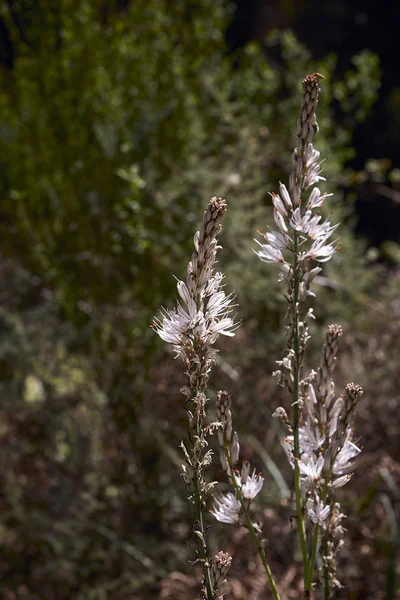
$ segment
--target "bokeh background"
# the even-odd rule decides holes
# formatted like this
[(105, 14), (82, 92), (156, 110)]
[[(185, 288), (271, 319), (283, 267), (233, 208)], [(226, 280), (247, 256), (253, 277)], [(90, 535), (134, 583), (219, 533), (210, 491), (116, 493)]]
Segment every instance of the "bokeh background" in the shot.
[[(189, 545), (191, 517), (183, 486), (179, 442), (185, 437), (186, 416), (179, 390), (185, 381), (181, 365), (149, 327), (160, 306), (172, 306), (176, 291), (174, 276), (184, 277), (193, 238), (210, 196), (225, 196), (228, 202), (219, 265), (226, 274), (227, 290), (235, 290), (243, 323), (235, 338), (220, 344), (220, 359), (210, 381), (211, 416), (216, 389), (227, 389), (233, 395), (235, 424), (242, 440), (242, 454), (264, 473), (267, 483), (255, 507), (269, 539), (269, 555), (283, 598), (298, 598), (301, 582), (296, 534), (291, 524), (290, 472), (280, 443), (281, 429), (270, 417), (277, 405), (289, 405), (270, 375), (285, 346), (285, 306), (274, 269), (259, 262), (251, 251), (256, 230), (271, 225), (271, 192), (288, 176), (302, 77), (314, 70), (324, 74), (316, 145), (324, 158), (325, 191), (334, 192), (327, 209), (340, 224), (341, 249), (319, 281), (308, 367), (316, 367), (327, 323), (340, 322), (345, 330), (337, 371), (337, 388), (352, 380), (366, 390), (357, 418), (356, 433), (364, 450), (351, 483), (338, 495), (347, 515), (347, 540), (339, 560), (340, 578), (346, 587), (337, 598), (394, 599), (399, 592), (400, 457), (400, 81), (397, 45), (400, 10), (398, 4), (339, 0), (244, 0), (230, 3), (223, 0), (1, 0), (0, 13), (0, 597), (5, 600), (187, 600), (196, 597), (200, 573), (187, 562), (195, 556)], [(267, 585), (245, 532), (214, 523), (210, 531), (213, 548), (229, 550), (234, 556), (227, 600), (269, 599)], [(210, 476), (221, 478), (217, 463)]]

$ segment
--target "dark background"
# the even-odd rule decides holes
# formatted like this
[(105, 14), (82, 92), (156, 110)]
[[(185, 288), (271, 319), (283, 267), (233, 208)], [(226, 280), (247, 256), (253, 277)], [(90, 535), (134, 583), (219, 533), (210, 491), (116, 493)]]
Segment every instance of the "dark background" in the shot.
[[(294, 30), (299, 40), (309, 48), (314, 58), (318, 59), (331, 52), (338, 54), (337, 73), (341, 75), (350, 67), (350, 56), (367, 47), (379, 56), (382, 70), (382, 77), (379, 97), (373, 108), (373, 112), (367, 120), (355, 128), (353, 139), (355, 157), (348, 164), (359, 170), (363, 169), (368, 158), (388, 159), (393, 166), (399, 165), (400, 114), (399, 87), (400, 81), (398, 56), (395, 50), (397, 30), (400, 19), (400, 9), (397, 3), (361, 2), (322, 2), (315, 1), (285, 2), (275, 2), (267, 0), (238, 0), (233, 20), (227, 31), (227, 41), (231, 49), (235, 49), (254, 39), (263, 40), (267, 32), (276, 28), (289, 28)], [(358, 195), (356, 207), (358, 218), (357, 232), (366, 236), (372, 245), (378, 245), (388, 239), (398, 242), (400, 229), (398, 204), (400, 197), (388, 194), (379, 194), (369, 183), (357, 190)], [(276, 58), (266, 50), (266, 58), (275, 64)], [(342, 119), (340, 108), (336, 107), (336, 119)], [(384, 184), (389, 183), (385, 177)]]

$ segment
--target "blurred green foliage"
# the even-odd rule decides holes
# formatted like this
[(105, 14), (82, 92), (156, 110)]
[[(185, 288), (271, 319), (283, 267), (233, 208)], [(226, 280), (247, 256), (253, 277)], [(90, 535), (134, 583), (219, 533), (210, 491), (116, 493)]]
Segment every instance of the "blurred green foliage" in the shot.
[[(179, 405), (179, 379), (149, 327), (153, 315), (176, 294), (173, 276), (183, 277), (195, 231), (210, 195), (227, 196), (229, 211), (224, 224), (222, 263), (229, 289), (235, 288), (244, 325), (241, 346), (232, 346), (224, 369), (248, 384), (262, 369), (268, 372), (282, 347), (284, 308), (275, 272), (256, 261), (250, 248), (255, 231), (272, 223), (269, 193), (287, 178), (299, 100), (299, 84), (306, 73), (317, 70), (325, 75), (319, 118), (321, 132), (316, 145), (326, 159), (327, 191), (333, 191), (351, 154), (352, 127), (367, 115), (379, 88), (379, 66), (375, 55), (365, 51), (353, 58), (354, 67), (342, 82), (334, 79), (335, 57), (331, 55), (317, 64), (290, 31), (270, 33), (263, 47), (254, 42), (230, 55), (223, 39), (233, 8), (223, 0), (137, 0), (124, 4), (94, 0), (43, 0), (28, 7), (15, 2), (13, 15), (3, 3), (0, 12), (11, 34), (15, 58), (12, 70), (0, 72), (1, 236), (0, 381), (2, 400), (0, 423), (2, 445), (0, 590), (4, 598), (54, 599), (155, 598), (159, 579), (185, 561), (187, 526), (176, 449), (184, 431), (184, 412)], [(379, 271), (366, 267), (362, 249), (351, 234), (353, 207), (338, 193), (329, 204), (342, 224), (342, 256), (325, 274), (318, 317), (321, 327), (328, 317), (351, 322), (362, 301), (379, 283)], [(329, 107), (337, 99), (345, 117), (340, 124)], [(154, 390), (149, 385), (149, 372), (156, 376)]]

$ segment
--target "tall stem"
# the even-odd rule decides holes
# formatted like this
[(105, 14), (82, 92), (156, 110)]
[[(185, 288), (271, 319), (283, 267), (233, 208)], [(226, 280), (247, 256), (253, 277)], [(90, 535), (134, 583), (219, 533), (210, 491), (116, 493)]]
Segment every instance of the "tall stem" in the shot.
[[(201, 466), (202, 452), (195, 446), (204, 435), (203, 426), (203, 408), (198, 406), (195, 401), (192, 401), (195, 418), (195, 428), (194, 426), (195, 437), (192, 443), (192, 459), (194, 472), (192, 480), (193, 484), (195, 522), (198, 528), (197, 530), (200, 535), (196, 535), (200, 549), (200, 555), (203, 565), (203, 574), (207, 600), (215, 600), (215, 597), (211, 580), (210, 565), (207, 548), (207, 529), (204, 524), (203, 515), (204, 505)], [(199, 394), (205, 393), (207, 385), (207, 380), (204, 376), (197, 381), (194, 398), (197, 398)]]
[[(242, 511), (245, 516), (248, 529), (256, 547), (257, 552), (262, 562), (265, 571), (267, 575), (274, 599), (276, 600), (280, 600), (280, 596), (271, 570), (267, 560), (266, 556), (256, 532), (249, 514), (248, 505), (245, 501), (241, 489), (237, 483), (236, 479), (232, 475), (231, 479), (236, 492), (236, 495), (241, 505)], [(225, 454), (228, 465), (229, 465), (230, 473), (233, 474), (233, 467), (229, 449), (229, 445), (225, 440), (224, 446)]]
[[(320, 526), (316, 523), (314, 530), (314, 535), (312, 551), (311, 558), (309, 564), (306, 583), (305, 589), (310, 594), (312, 585), (312, 581), (316, 557), (316, 554), (318, 547)], [(328, 491), (328, 483), (330, 479), (334, 462), (338, 453), (336, 452), (332, 459), (330, 468), (326, 476), (325, 483), (324, 487), (322, 491), (321, 498), (322, 502), (325, 502), (327, 497)], [(329, 579), (327, 583), (326, 578), (327, 574), (327, 570), (324, 568), (325, 589), (328, 584), (328, 593), (329, 591)], [(328, 595), (328, 600), (329, 600), (329, 593)]]
[[(301, 360), (300, 351), (299, 326), (299, 305), (298, 307), (299, 293), (298, 260), (298, 236), (295, 231), (294, 238), (294, 258), (293, 267), (294, 271), (293, 288), (293, 343), (294, 357), (293, 382), (294, 434), (294, 477), (298, 533), (302, 552), (304, 573), (305, 592), (307, 591), (307, 575), (309, 567), (309, 560), (302, 502), (300, 471), (298, 462), (300, 458), (299, 427), (300, 418), (299, 401), (300, 371)], [(309, 597), (305, 593), (305, 598)]]
[(311, 591), (313, 575), (319, 539), (319, 529), (320, 529), (318, 524), (316, 524), (314, 530), (314, 536), (311, 556), (308, 569), (305, 587), (305, 591), (310, 597)]
[(203, 563), (203, 570), (204, 580), (207, 596), (207, 600), (214, 600), (214, 595), (211, 581), (210, 568), (208, 557), (206, 539), (206, 529), (203, 520), (203, 511), (201, 494), (200, 490), (199, 479), (196, 472), (195, 493), (195, 519), (202, 537), (199, 541), (201, 552), (201, 556)]

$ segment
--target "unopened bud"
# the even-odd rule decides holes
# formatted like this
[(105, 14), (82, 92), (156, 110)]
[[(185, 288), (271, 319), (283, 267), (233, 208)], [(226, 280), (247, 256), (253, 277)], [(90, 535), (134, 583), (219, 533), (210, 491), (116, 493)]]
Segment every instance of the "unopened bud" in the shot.
[(288, 416), (285, 409), (282, 407), (278, 407), (275, 411), (272, 416), (273, 418), (278, 420), (286, 424), (288, 424)]
[(223, 597), (224, 593), (225, 593), (227, 581), (226, 580), (226, 576), (231, 565), (232, 561), (232, 557), (227, 553), (221, 552), (217, 553), (213, 560), (211, 562), (211, 581), (214, 593), (218, 599)]
[(217, 395), (217, 402), (216, 404), (218, 420), (223, 421), (226, 419), (226, 412), (230, 409), (231, 405), (231, 398), (228, 392), (224, 391), (219, 391)]

